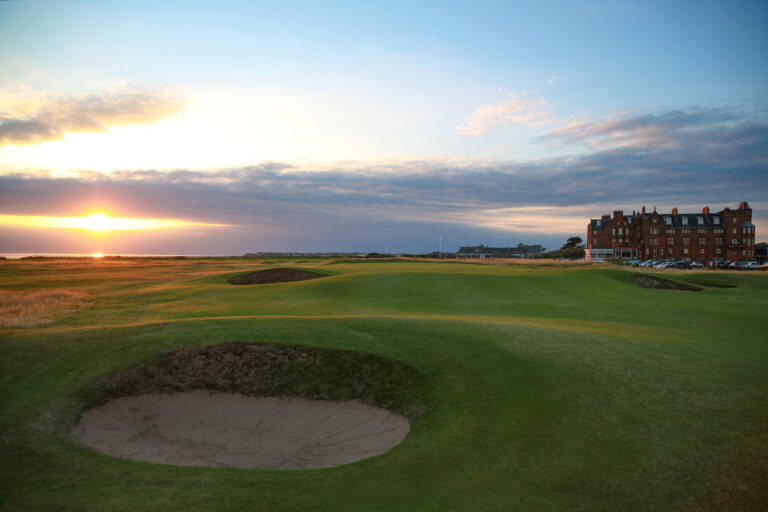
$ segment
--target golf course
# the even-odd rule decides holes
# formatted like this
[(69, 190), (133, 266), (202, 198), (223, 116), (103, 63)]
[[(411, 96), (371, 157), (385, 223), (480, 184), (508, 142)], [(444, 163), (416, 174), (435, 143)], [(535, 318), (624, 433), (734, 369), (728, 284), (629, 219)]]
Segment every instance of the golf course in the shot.
[[(74, 258), (0, 261), (0, 511), (536, 511), (765, 510), (768, 505), (768, 272), (652, 271), (608, 264), (576, 265), (536, 262), (512, 265), (394, 260), (271, 259)], [(386, 451), (350, 463), (304, 470), (163, 464), (108, 455), (84, 443), (72, 433), (86, 411), (119, 396), (171, 390), (204, 390), (329, 401), (355, 400), (392, 411), (409, 422), (408, 434)], [(176, 361), (195, 361), (226, 346), (221, 362), (245, 360), (243, 344), (257, 367), (262, 348), (307, 361), (306, 367), (291, 366), (259, 388), (240, 375), (232, 390), (220, 377), (190, 378)], [(681, 286), (644, 287), (634, 273), (664, 278)], [(252, 278), (261, 269), (293, 280)], [(179, 375), (160, 375), (158, 368), (175, 368)]]

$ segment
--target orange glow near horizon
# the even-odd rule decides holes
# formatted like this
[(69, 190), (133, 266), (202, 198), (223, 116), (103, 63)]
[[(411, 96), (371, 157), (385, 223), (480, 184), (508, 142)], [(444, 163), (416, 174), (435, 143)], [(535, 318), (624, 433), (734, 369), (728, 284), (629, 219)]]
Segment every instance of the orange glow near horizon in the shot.
[(11, 226), (25, 226), (32, 227), (82, 229), (97, 232), (102, 232), (116, 230), (146, 230), (168, 228), (195, 227), (225, 227), (229, 225), (221, 224), (195, 222), (172, 219), (126, 218), (112, 217), (99, 212), (83, 217), (65, 217), (10, 215), (0, 215), (0, 224)]
[(92, 256), (94, 258), (101, 258), (105, 255), (102, 253), (93, 253)]

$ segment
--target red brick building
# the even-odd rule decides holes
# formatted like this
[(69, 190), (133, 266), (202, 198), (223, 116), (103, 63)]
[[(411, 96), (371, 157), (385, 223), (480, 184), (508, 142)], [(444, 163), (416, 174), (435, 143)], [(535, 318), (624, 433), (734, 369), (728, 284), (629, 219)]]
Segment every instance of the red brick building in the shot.
[(710, 213), (709, 208), (705, 206), (701, 213), (681, 214), (674, 207), (670, 213), (646, 212), (644, 205), (640, 211), (625, 216), (622, 210), (614, 211), (613, 216), (605, 215), (599, 219), (592, 219), (587, 227), (586, 256), (591, 259), (669, 259), (710, 260), (721, 258), (733, 261), (755, 260), (755, 228), (751, 221), (752, 211), (745, 200), (734, 211), (728, 208), (716, 213)]

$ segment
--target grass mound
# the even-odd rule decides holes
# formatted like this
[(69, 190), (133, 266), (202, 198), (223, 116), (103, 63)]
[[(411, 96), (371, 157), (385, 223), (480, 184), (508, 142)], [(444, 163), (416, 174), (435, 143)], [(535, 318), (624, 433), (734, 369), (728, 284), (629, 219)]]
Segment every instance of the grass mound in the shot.
[(689, 284), (660, 277), (637, 273), (630, 273), (629, 278), (636, 284), (644, 288), (674, 291), (701, 291), (703, 288)]
[(718, 275), (694, 275), (686, 277), (685, 281), (692, 284), (700, 286), (720, 288), (734, 288), (738, 286), (738, 284), (734, 282), (730, 276)]
[(299, 269), (281, 268), (275, 268), (257, 271), (232, 277), (228, 279), (228, 284), (239, 285), (267, 284), (300, 281), (328, 277), (328, 275)]
[(419, 372), (404, 363), (364, 353), (289, 345), (241, 343), (226, 343), (181, 348), (158, 355), (153, 359), (113, 374), (93, 384), (89, 392), (89, 405), (100, 405), (114, 398), (160, 392), (176, 392), (197, 389), (206, 389), (258, 397), (273, 396), (287, 396), (329, 401), (352, 400), (387, 409), (402, 415), (413, 421), (425, 412), (424, 378)]

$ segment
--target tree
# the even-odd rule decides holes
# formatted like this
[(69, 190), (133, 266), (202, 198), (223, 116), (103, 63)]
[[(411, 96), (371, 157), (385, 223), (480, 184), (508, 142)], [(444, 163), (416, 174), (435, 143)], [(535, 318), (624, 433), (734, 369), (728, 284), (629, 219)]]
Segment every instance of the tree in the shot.
[(571, 251), (576, 250), (579, 245), (583, 243), (583, 241), (580, 236), (569, 237), (566, 242), (561, 248), (561, 250), (566, 251)]
[(564, 258), (575, 259), (584, 257), (585, 252), (582, 246), (583, 240), (578, 235), (567, 239), (566, 243), (558, 250), (550, 252), (546, 257), (557, 258)]

